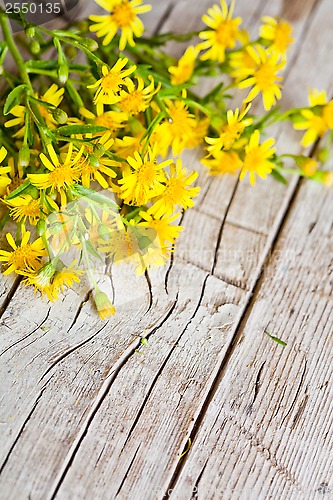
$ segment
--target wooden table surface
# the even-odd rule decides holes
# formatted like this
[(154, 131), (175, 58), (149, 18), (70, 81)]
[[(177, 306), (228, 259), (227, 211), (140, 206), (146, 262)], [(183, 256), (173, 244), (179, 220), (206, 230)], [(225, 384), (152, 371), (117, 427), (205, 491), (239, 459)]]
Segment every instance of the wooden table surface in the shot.
[[(333, 461), (332, 432), (333, 419), (332, 356), (333, 303), (332, 298), (333, 190), (292, 177), (287, 187), (271, 179), (258, 182), (254, 188), (232, 176), (210, 178), (199, 162), (199, 152), (192, 151), (183, 156), (186, 167), (198, 169), (201, 192), (194, 209), (187, 211), (181, 223), (186, 227), (170, 265), (137, 279), (123, 268), (101, 269), (99, 279), (103, 287), (112, 287), (118, 314), (105, 323), (98, 318), (91, 301), (87, 283), (68, 292), (55, 306), (35, 296), (32, 290), (0, 276), (1, 403), (0, 500), (79, 499), (179, 499), (310, 499), (333, 498)], [(261, 15), (279, 15), (293, 23), (295, 40), (285, 73), (284, 106), (305, 105), (309, 86), (333, 92), (333, 5), (332, 0), (237, 0), (236, 10), (252, 33), (257, 33)], [(149, 31), (188, 31), (202, 28), (201, 16), (211, 4), (211, 0), (152, 0), (153, 11), (143, 17)], [(300, 134), (284, 123), (274, 129), (279, 152), (300, 153)], [(264, 330), (288, 343), (286, 348), (269, 339)], [(81, 2), (81, 15), (94, 9), (93, 2)], [(146, 345), (139, 344), (143, 335), (149, 339)]]

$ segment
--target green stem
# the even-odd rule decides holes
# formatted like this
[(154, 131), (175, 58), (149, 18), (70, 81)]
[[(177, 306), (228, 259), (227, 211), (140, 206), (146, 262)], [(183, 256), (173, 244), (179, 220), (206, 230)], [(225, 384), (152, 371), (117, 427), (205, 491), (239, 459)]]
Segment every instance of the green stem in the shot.
[(5, 14), (0, 12), (0, 23), (3, 33), (4, 38), (6, 42), (8, 48), (11, 53), (14, 60), (16, 64), (20, 74), (23, 82), (32, 90), (32, 86), (26, 69), (24, 61), (17, 47), (13, 38), (11, 30), (9, 24), (8, 18)]

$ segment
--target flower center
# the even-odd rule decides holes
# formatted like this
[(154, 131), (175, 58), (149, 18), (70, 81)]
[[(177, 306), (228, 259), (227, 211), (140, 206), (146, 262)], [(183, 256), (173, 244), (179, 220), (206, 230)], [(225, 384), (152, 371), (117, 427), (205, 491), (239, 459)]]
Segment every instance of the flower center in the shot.
[(261, 65), (259, 69), (255, 71), (254, 76), (256, 79), (257, 84), (261, 91), (266, 91), (271, 89), (275, 84), (276, 73), (276, 69), (273, 65), (268, 62), (266, 62)]
[(247, 153), (245, 158), (244, 161), (244, 168), (248, 170), (249, 171), (256, 171), (258, 167), (265, 159), (262, 154), (260, 148), (255, 148)]
[(102, 78), (102, 82), (101, 85), (104, 91), (108, 91), (117, 92), (120, 88), (123, 82), (121, 77), (119, 73), (110, 71), (109, 73)]
[(137, 91), (134, 91), (129, 94), (125, 97), (123, 98), (119, 104), (119, 109), (120, 107), (121, 111), (126, 112), (132, 115), (135, 115), (146, 110), (146, 106), (142, 93)]
[(32, 268), (36, 267), (39, 263), (40, 259), (33, 248), (32, 249), (30, 244), (23, 247), (18, 247), (11, 255), (8, 261), (9, 264), (12, 265), (17, 269), (23, 269), (26, 267)]
[(135, 18), (135, 14), (132, 8), (128, 2), (127, 0), (124, 1), (114, 7), (111, 16), (113, 20), (118, 26), (122, 28), (130, 26), (132, 22), (133, 22)]
[(237, 27), (233, 21), (234, 20), (226, 20), (222, 22), (221, 23), (216, 30), (216, 42), (224, 47), (233, 47), (235, 44), (235, 40), (237, 29)]
[(150, 162), (146, 162), (138, 169), (137, 174), (138, 183), (145, 185), (150, 186), (155, 182), (156, 178), (156, 172), (154, 167), (154, 163)]
[(50, 172), (49, 176), (50, 184), (53, 188), (60, 188), (72, 184), (78, 180), (79, 176), (78, 172), (72, 168), (70, 164), (65, 164), (58, 166), (54, 170)]

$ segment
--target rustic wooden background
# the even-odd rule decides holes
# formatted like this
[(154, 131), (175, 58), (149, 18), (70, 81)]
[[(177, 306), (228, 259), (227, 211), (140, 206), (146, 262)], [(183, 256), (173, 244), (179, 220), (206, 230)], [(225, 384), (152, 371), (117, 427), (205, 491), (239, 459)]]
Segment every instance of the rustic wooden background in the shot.
[[(151, 499), (167, 497), (178, 499), (310, 499), (333, 498), (332, 423), (332, 338), (333, 316), (332, 302), (333, 192), (323, 186), (293, 178), (286, 188), (271, 179), (258, 182), (255, 189), (233, 177), (210, 178), (199, 163), (197, 152), (191, 152), (185, 155), (184, 164), (198, 169), (201, 192), (194, 209), (187, 212), (181, 223), (186, 227), (170, 266), (137, 279), (122, 269), (100, 270), (99, 282), (112, 291), (118, 313), (106, 323), (99, 320), (92, 304), (87, 283), (67, 293), (56, 305), (38, 299), (31, 290), (8, 278), (0, 277), (1, 335), (1, 450), (0, 499)], [(306, 102), (308, 85), (333, 93), (332, 39), (333, 0), (237, 0), (236, 10), (252, 33), (257, 33), (261, 15), (280, 15), (293, 23), (295, 40), (285, 75), (284, 105), (300, 106)], [(211, 4), (212, 0), (152, 0), (153, 11), (143, 17), (149, 31), (185, 31), (202, 27), (201, 16)], [(285, 124), (275, 128), (279, 152), (300, 152), (300, 135)], [(81, 2), (76, 15), (97, 10), (92, 2)], [(288, 344), (285, 348), (275, 343), (264, 333), (265, 329)], [(146, 346), (139, 345), (142, 336), (149, 340)], [(170, 52), (176, 54), (180, 49), (171, 44)]]

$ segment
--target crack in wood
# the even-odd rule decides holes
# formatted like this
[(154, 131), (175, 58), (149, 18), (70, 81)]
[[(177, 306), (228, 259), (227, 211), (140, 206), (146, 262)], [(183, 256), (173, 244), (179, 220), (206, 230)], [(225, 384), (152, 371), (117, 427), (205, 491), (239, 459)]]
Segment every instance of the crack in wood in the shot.
[(152, 32), (155, 37), (160, 31), (161, 31), (163, 27), (167, 22), (171, 15), (174, 9), (175, 5), (173, 2), (168, 8), (158, 24), (157, 24), (156, 28)]
[(300, 380), (296, 393), (290, 406), (286, 414), (283, 418), (280, 425), (280, 429), (283, 426), (286, 419), (290, 414), (294, 407), (302, 386), (304, 382), (304, 380), (306, 373), (307, 365), (307, 361), (305, 357), (304, 359), (304, 366)]
[(6, 352), (18, 344), (25, 340), (32, 335), (39, 329), (40, 329), (47, 320), (49, 318), (50, 310), (51, 312), (51, 307), (50, 307), (45, 317), (39, 325), (37, 326), (29, 333), (22, 338), (17, 341), (9, 346), (3, 351), (0, 354), (0, 356), (4, 355)]
[(8, 293), (1, 307), (0, 308), (0, 318), (2, 317), (9, 305), (21, 282), (23, 278), (22, 276), (18, 276), (15, 280)]
[(81, 302), (79, 306), (72, 322), (67, 331), (68, 334), (70, 330), (71, 330), (77, 321), (78, 317), (79, 317), (83, 307), (89, 300), (91, 295), (93, 291), (93, 289), (90, 289), (86, 294), (84, 298)]
[(115, 498), (118, 497), (119, 493), (120, 493), (123, 486), (127, 478), (131, 468), (132, 467), (138, 452), (141, 446), (141, 443), (140, 443), (136, 450), (130, 463), (128, 468), (127, 469), (122, 481), (116, 493)]
[(147, 269), (144, 274), (146, 281), (147, 281), (149, 298), (148, 305), (147, 309), (143, 315), (148, 314), (151, 309), (153, 302), (153, 297), (151, 280)]
[[(141, 338), (132, 343), (124, 352), (122, 357), (118, 359), (117, 363), (113, 367), (112, 371), (110, 371), (100, 389), (99, 393), (92, 406), (84, 424), (81, 427), (76, 439), (63, 462), (63, 465), (50, 490), (47, 500), (54, 500), (68, 472), (95, 417), (118, 375), (122, 368), (127, 364), (129, 360), (136, 352), (140, 345)], [(178, 302), (178, 292), (175, 299), (175, 300), (168, 312), (159, 325), (152, 329), (146, 337), (147, 338), (155, 333), (167, 320), (172, 314)], [(91, 338), (85, 341), (84, 343), (88, 342)]]
[(40, 401), (49, 381), (52, 377), (52, 375), (45, 383), (43, 387), (41, 389), (31, 409), (23, 423), (20, 428), (17, 435), (6, 456), (3, 462), (0, 467), (0, 475), (1, 475), (7, 463), (23, 432), (27, 424), (31, 418), (37, 407), (39, 402)]
[(46, 375), (59, 363), (68, 356), (75, 351), (84, 345), (98, 335), (107, 325), (107, 323), (105, 323), (100, 329), (88, 338), (81, 342), (81, 343), (77, 344), (69, 349), (64, 353), (57, 358), (56, 359), (48, 368), (44, 373), (39, 380), (39, 383), (43, 380)]

